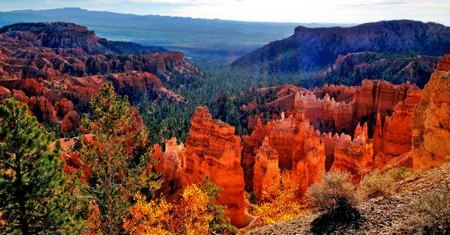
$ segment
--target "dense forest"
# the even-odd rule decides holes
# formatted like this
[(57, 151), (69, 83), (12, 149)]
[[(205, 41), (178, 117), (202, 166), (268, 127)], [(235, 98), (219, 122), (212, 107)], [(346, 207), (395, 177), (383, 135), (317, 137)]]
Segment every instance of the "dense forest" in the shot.
[[(189, 130), (189, 121), (195, 108), (200, 105), (207, 105), (214, 117), (230, 124), (236, 127), (237, 135), (249, 134), (247, 127), (248, 118), (253, 115), (258, 114), (265, 120), (270, 119), (271, 115), (276, 110), (265, 110), (264, 104), (276, 97), (275, 90), (262, 95), (254, 91), (259, 88), (264, 87), (271, 87), (283, 84), (292, 84), (307, 87), (313, 87), (314, 83), (309, 82), (309, 75), (300, 73), (272, 74), (262, 73), (240, 68), (234, 68), (230, 67), (226, 60), (218, 59), (212, 61), (194, 60), (193, 63), (201, 69), (203, 74), (188, 80), (182, 74), (175, 74), (164, 84), (186, 98), (186, 103), (178, 103), (170, 101), (163, 101), (153, 102), (145, 97), (142, 98), (142, 102), (135, 103), (144, 119), (145, 123), (153, 132), (149, 132), (150, 140), (156, 143), (161, 143), (172, 137), (176, 137), (183, 142)], [(261, 110), (250, 113), (240, 111), (241, 106), (254, 100), (256, 100)]]

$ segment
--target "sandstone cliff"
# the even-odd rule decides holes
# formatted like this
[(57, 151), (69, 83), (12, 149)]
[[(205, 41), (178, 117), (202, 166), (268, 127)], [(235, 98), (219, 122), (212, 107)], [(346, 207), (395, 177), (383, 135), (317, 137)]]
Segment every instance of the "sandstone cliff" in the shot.
[(439, 63), (436, 70), (432, 75), (430, 80), (423, 90), (423, 98), (417, 106), (415, 110), (413, 121), (413, 130), (412, 134), (413, 140), (413, 162), (414, 168), (420, 168), (425, 169), (441, 165), (444, 163), (446, 157), (450, 156), (450, 92), (450, 55), (446, 55)]

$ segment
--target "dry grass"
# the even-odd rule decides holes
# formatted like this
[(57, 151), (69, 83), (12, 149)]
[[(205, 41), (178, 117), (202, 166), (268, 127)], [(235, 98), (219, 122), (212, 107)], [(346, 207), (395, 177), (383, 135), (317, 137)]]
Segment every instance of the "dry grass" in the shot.
[(355, 207), (357, 202), (355, 195), (355, 189), (348, 174), (337, 172), (329, 172), (325, 174), (320, 183), (311, 186), (306, 193), (306, 196), (311, 206), (322, 212), (319, 216), (312, 221), (310, 225), (310, 232), (314, 234), (329, 234), (344, 229), (355, 228), (359, 228), (361, 224), (362, 218), (359, 210)]
[(381, 196), (387, 198), (391, 196), (396, 192), (399, 182), (403, 180), (412, 175), (412, 170), (405, 168), (393, 168), (386, 172), (382, 173), (375, 171), (368, 174), (363, 178), (358, 187), (356, 195), (359, 200), (364, 201), (370, 198)]
[(330, 210), (336, 208), (341, 201), (346, 201), (352, 205), (356, 205), (355, 190), (354, 186), (351, 182), (350, 177), (347, 173), (337, 172), (327, 172), (323, 177), (320, 183), (315, 184), (310, 187), (307, 191), (305, 195), (308, 201), (310, 206), (321, 211)]
[[(442, 180), (436, 187), (429, 191), (421, 195), (414, 205), (415, 209), (419, 212), (421, 216), (417, 220), (420, 224), (426, 234), (450, 234), (450, 186), (448, 180)], [(444, 174), (449, 174), (449, 172), (441, 172)]]

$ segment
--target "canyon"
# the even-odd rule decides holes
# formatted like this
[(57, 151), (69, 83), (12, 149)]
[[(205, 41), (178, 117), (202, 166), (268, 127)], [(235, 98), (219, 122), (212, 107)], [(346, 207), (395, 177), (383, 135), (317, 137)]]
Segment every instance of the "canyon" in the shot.
[(165, 51), (163, 48), (147, 47), (132, 43), (110, 41), (96, 36), (94, 32), (89, 30), (85, 27), (69, 23), (22, 23), (0, 28), (0, 94), (2, 98), (13, 97), (29, 105), (31, 112), (41, 121), (57, 127), (63, 133), (76, 129), (79, 125), (80, 114), (88, 110), (90, 98), (94, 95), (107, 83), (112, 83), (119, 94), (128, 96), (131, 101), (138, 101), (145, 97), (151, 100), (169, 100), (173, 102), (185, 102), (184, 97), (165, 87), (161, 80), (166, 80), (175, 74), (182, 74), (187, 77), (200, 74), (199, 70), (188, 62), (180, 52)]
[[(162, 187), (159, 193), (169, 197), (178, 197), (183, 188), (207, 178), (222, 189), (215, 202), (226, 207), (232, 224), (239, 228), (245, 227), (255, 219), (248, 213), (249, 194), (253, 193), (260, 202), (270, 201), (270, 190), (283, 184), (281, 173), (287, 173), (298, 186), (297, 195), (300, 199), (311, 184), (319, 182), (323, 174), (329, 171), (342, 171), (350, 173), (356, 185), (365, 174), (378, 169), (384, 171), (394, 167), (425, 169), (442, 165), (450, 153), (448, 142), (450, 135), (449, 103), (450, 55), (444, 55), (435, 67), (436, 52), (424, 47), (420, 52), (434, 54), (428, 57), (418, 56), (402, 60), (386, 60), (378, 55), (367, 52), (342, 55), (337, 51), (325, 53), (327, 64), (318, 64), (316, 55), (306, 60), (305, 66), (330, 66), (326, 72), (339, 74), (338, 69), (348, 71), (347, 65), (359, 71), (358, 80), (370, 69), (382, 70), (392, 61), (396, 62), (397, 73), (412, 78), (401, 80), (401, 85), (382, 80), (361, 80), (359, 86), (325, 85), (311, 89), (290, 85), (254, 88), (256, 95), (266, 96), (270, 91), (275, 95), (260, 105), (254, 99), (242, 105), (239, 111), (251, 115), (245, 124), (250, 132), (241, 136), (236, 134), (236, 127), (214, 118), (206, 106), (197, 107), (190, 118), (190, 130), (185, 142), (174, 138), (165, 141), (164, 145), (153, 144), (153, 158), (159, 162), (155, 167), (161, 174)], [(184, 105), (191, 101), (164, 85), (179, 75), (188, 81), (203, 73), (179, 52), (167, 51), (157, 47), (147, 47), (132, 43), (109, 41), (99, 37), (84, 27), (68, 23), (33, 23), (8, 26), (0, 28), (0, 100), (12, 97), (28, 105), (31, 114), (60, 134), (75, 133), (80, 126), (81, 115), (89, 113), (89, 101), (107, 84), (112, 84), (119, 95), (126, 95), (132, 103), (139, 103), (144, 98), (159, 102), (168, 102)], [(66, 164), (63, 170), (69, 173), (81, 167), (89, 176), (89, 167), (84, 165), (73, 148), (78, 137), (86, 145), (97, 145), (92, 135), (86, 134), (77, 137), (61, 140)], [(369, 32), (371, 41), (378, 31), (370, 24), (345, 30), (345, 46), (355, 41), (354, 33)], [(402, 40), (390, 34), (392, 25), (416, 25), (415, 21), (383, 22), (381, 32), (390, 35), (389, 44), (395, 48)], [(290, 40), (305, 42), (316, 31), (300, 27)], [(424, 25), (426, 33), (435, 30), (447, 41), (448, 27), (430, 23)], [(136, 121), (127, 131), (143, 130), (144, 119), (136, 108), (131, 108)], [(316, 32), (328, 44), (329, 34), (337, 34), (339, 29), (333, 28)], [(275, 111), (269, 120), (262, 114)], [(432, 44), (446, 52), (448, 47)], [(423, 79), (433, 70), (430, 78)], [(413, 40), (412, 45), (421, 44)], [(370, 47), (363, 43), (359, 47)], [(418, 64), (424, 65), (417, 71)], [(422, 28), (413, 32), (420, 33)]]
[(332, 86), (327, 85), (313, 91), (293, 86), (284, 86), (279, 89), (276, 100), (268, 103), (268, 107), (276, 106), (283, 110), (279, 117), (264, 124), (258, 116), (251, 118), (249, 122), (253, 131), (250, 135), (236, 136), (233, 127), (219, 120), (213, 120), (206, 107), (198, 107), (191, 119), (191, 129), (185, 144), (177, 145), (176, 140), (172, 139), (166, 143), (166, 151), (161, 154), (166, 182), (176, 181), (178, 189), (207, 177), (213, 182), (222, 187), (225, 197), (220, 197), (217, 202), (227, 206), (232, 223), (240, 228), (248, 224), (249, 220), (246, 210), (246, 198), (243, 191), (252, 192), (263, 202), (267, 198), (270, 188), (280, 184), (280, 172), (288, 172), (298, 185), (298, 194), (300, 198), (310, 185), (317, 182), (326, 171), (342, 171), (350, 173), (354, 183), (358, 183), (364, 175), (376, 169), (386, 170), (395, 167), (405, 167), (419, 169), (442, 165), (445, 159), (450, 153), (446, 143), (450, 137), (448, 106), (450, 102), (448, 94), (450, 56), (446, 55), (439, 63), (424, 91), (412, 84), (394, 85), (386, 81), (374, 80), (366, 80), (358, 87)]

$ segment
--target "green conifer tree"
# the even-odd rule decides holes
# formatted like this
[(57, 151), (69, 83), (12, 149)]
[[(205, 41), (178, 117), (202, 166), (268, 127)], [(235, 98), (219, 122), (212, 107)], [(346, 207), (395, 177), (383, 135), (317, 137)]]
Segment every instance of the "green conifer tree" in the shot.
[(62, 166), (58, 159), (58, 145), (50, 151), (50, 146), (55, 137), (51, 134), (46, 132), (45, 128), (39, 123), (36, 118), (29, 115), (26, 105), (21, 105), (15, 100), (10, 98), (0, 105), (0, 217), (0, 231), (7, 234), (15, 234), (62, 233), (64, 225), (69, 217), (65, 214), (67, 210), (64, 197), (63, 186), (65, 180), (62, 170)]
[(156, 185), (152, 180), (153, 174), (144, 174), (145, 170), (151, 158), (147, 139), (148, 135), (146, 129), (135, 128), (139, 121), (133, 112), (126, 97), (122, 99), (116, 95), (111, 84), (100, 90), (99, 94), (91, 100), (91, 111), (90, 116), (85, 116), (82, 120), (82, 132), (92, 136), (92, 143), (84, 143), (80, 150), (80, 157), (89, 168), (87, 175), (85, 170), (79, 169), (80, 188), (84, 198), (88, 198), (89, 204), (88, 229), (92, 232), (107, 234), (117, 234), (122, 233), (122, 222), (129, 214), (129, 210), (135, 193), (144, 188), (151, 189)]

